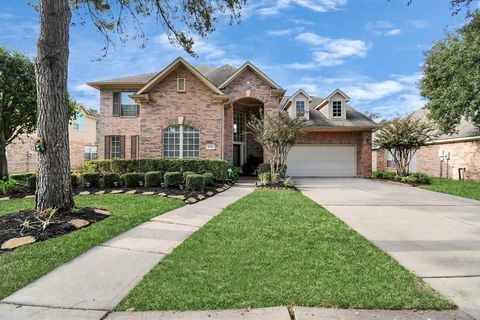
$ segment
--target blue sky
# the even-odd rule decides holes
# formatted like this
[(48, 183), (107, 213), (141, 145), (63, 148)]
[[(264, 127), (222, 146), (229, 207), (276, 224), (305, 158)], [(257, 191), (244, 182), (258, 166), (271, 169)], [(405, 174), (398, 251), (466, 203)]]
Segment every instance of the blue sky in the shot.
[[(97, 91), (87, 86), (86, 82), (145, 72), (159, 71), (173, 59), (180, 55), (194, 64), (208, 64), (219, 66), (228, 63), (238, 67), (247, 59), (255, 64), (290, 93), (301, 87), (312, 95), (325, 96), (336, 88), (340, 88), (351, 97), (351, 105), (363, 111), (378, 112), (387, 118), (422, 108), (424, 101), (419, 95), (416, 83), (421, 75), (421, 67), (425, 51), (437, 40), (442, 38), (446, 30), (454, 30), (464, 23), (465, 10), (455, 17), (450, 15), (448, 0), (416, 0), (408, 7), (405, 0), (250, 0), (244, 11), (241, 24), (230, 26), (220, 19), (216, 32), (205, 39), (198, 39), (194, 48), (200, 57), (194, 59), (168, 43), (162, 29), (152, 18), (145, 21), (144, 29), (149, 40), (146, 48), (139, 48), (139, 42), (118, 43), (116, 50), (111, 50), (106, 58), (96, 60), (102, 55), (103, 39), (88, 23), (82, 26), (78, 24), (71, 28), (69, 73), (69, 91), (75, 99), (89, 107), (98, 108), (99, 100)], [(12, 0), (2, 0), (0, 4), (0, 45), (12, 50), (19, 50), (34, 58), (39, 21), (37, 13), (27, 5), (28, 1)], [(74, 13), (74, 21), (79, 21)]]

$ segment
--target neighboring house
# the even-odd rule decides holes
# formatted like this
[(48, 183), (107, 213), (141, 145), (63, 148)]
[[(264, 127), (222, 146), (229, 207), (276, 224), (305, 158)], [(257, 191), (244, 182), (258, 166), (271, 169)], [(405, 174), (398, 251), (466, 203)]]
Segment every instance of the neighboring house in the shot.
[[(451, 135), (447, 135), (443, 134), (428, 142), (426, 146), (420, 148), (413, 156), (410, 166), (410, 172), (421, 172), (436, 177), (457, 179), (462, 178), (474, 180), (480, 180), (480, 131), (470, 122), (462, 119), (460, 123), (456, 128), (457, 132)], [(385, 150), (373, 147), (372, 156), (373, 159), (372, 166), (373, 171), (395, 171), (392, 155)], [(414, 117), (428, 121), (426, 109), (421, 109), (413, 113)]]
[[(97, 141), (97, 118), (92, 115), (84, 106), (80, 105), (80, 109), (75, 119), (71, 120), (69, 127), (70, 160), (72, 169), (81, 169), (84, 161), (89, 160), (97, 159), (98, 150)], [(9, 171), (11, 173), (34, 172), (37, 170), (37, 164), (38, 156), (35, 150), (35, 141), (37, 137), (36, 133), (28, 135), (23, 135), (16, 138), (7, 148), (7, 156)]]
[(251, 63), (247, 62), (238, 69), (228, 65), (217, 68), (203, 65), (195, 68), (182, 58), (177, 58), (162, 71), (88, 83), (100, 91), (99, 148), (99, 158), (112, 159), (127, 158), (197, 158), (226, 159), (230, 164), (241, 166), (246, 163), (266, 161), (262, 148), (247, 132), (246, 124), (249, 118), (275, 114), (285, 109), (292, 117), (303, 116), (307, 118), (308, 127), (305, 137), (290, 152), (288, 162), (288, 174), (295, 176), (367, 176), (371, 174), (371, 132), (377, 124), (348, 105), (349, 97), (338, 89), (325, 99), (310, 96), (302, 90), (289, 97), (284, 97), (285, 91), (277, 84)]

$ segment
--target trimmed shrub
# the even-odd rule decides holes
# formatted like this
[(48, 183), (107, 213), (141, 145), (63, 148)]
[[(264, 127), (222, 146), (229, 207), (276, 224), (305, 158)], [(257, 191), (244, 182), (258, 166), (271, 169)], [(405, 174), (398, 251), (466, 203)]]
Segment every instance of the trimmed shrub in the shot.
[(21, 182), (26, 183), (27, 179), (32, 176), (34, 176), (37, 174), (33, 173), (22, 173), (20, 174), (13, 174), (9, 175), (9, 178), (16, 180), (17, 182)]
[(194, 174), (196, 173), (189, 171), (184, 172), (182, 174), (183, 178), (183, 182), (186, 183), (186, 179), (189, 175)]
[(71, 174), (71, 183), (73, 188), (77, 188), (80, 184), (80, 177), (82, 177), (75, 174)]
[(396, 172), (386, 171), (376, 171), (372, 173), (372, 175), (374, 178), (383, 179), (396, 179)]
[(183, 182), (183, 178), (182, 173), (178, 172), (168, 172), (164, 174), (164, 186), (167, 188), (178, 188)]
[(235, 166), (233, 166), (228, 169), (228, 178), (233, 181), (237, 181), (239, 178), (239, 168)]
[(117, 186), (121, 184), (121, 180), (119, 175), (115, 173), (105, 173), (103, 179), (104, 187), (107, 188), (114, 188), (115, 186), (115, 182), (117, 182)]
[(82, 176), (82, 182), (83, 186), (87, 187), (87, 184), (89, 184), (89, 187), (99, 187), (100, 185), (100, 174), (98, 173), (84, 173)]
[(214, 181), (213, 174), (208, 172), (203, 174), (205, 183), (205, 186), (213, 186)]
[(204, 176), (203, 175), (195, 174), (189, 174), (191, 175), (187, 175), (186, 180), (186, 185), (185, 185), (187, 190), (196, 191), (203, 191), (205, 184)]
[(163, 175), (162, 172), (158, 171), (150, 171), (152, 172), (147, 172), (145, 175), (145, 187), (160, 187), (163, 179)]
[(193, 172), (199, 174), (210, 172), (214, 175), (215, 180), (223, 181), (227, 179), (227, 170), (228, 166), (227, 162), (223, 160), (203, 159), (126, 159), (104, 160), (93, 160), (84, 162), (84, 172), (97, 172), (102, 174), (111, 172), (116, 173), (121, 175), (126, 173), (139, 172), (145, 173), (150, 171), (173, 172)]
[(36, 174), (34, 174), (29, 177), (28, 177), (26, 181), (26, 185), (29, 190), (35, 190), (36, 188)]
[(431, 178), (427, 175), (422, 173), (418, 173), (418, 172), (402, 178), (402, 181), (405, 182), (415, 183), (422, 184), (431, 184)]
[(122, 178), (126, 187), (131, 188), (139, 187), (140, 185), (140, 181), (143, 185), (144, 179), (144, 175), (140, 173), (125, 173), (127, 174), (123, 174), (121, 178)]

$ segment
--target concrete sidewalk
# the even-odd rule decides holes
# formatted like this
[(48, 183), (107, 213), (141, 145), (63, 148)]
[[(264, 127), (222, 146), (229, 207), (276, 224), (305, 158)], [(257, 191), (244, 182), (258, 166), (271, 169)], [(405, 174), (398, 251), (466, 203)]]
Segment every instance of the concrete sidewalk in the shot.
[[(244, 186), (233, 186), (228, 190), (198, 204), (185, 206), (159, 216), (114, 238), (99, 246), (93, 248), (67, 263), (59, 267), (27, 286), (4, 299), (0, 305), (0, 319), (57, 319), (99, 319), (114, 308), (142, 279), (142, 278), (168, 254), (198, 229), (223, 210), (227, 206), (253, 191), (253, 184)], [(28, 308), (12, 308), (12, 305), (29, 306)], [(89, 310), (82, 313), (78, 310)], [(34, 306), (43, 308), (29, 308)], [(45, 307), (54, 309), (46, 310)]]

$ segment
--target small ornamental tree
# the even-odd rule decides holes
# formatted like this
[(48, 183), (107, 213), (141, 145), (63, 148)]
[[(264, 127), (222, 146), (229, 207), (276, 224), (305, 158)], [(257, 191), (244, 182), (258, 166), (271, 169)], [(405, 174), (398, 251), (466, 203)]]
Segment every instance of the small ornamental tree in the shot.
[(435, 136), (435, 128), (432, 123), (423, 121), (410, 116), (403, 118), (398, 118), (390, 121), (386, 121), (376, 133), (374, 143), (381, 148), (386, 150), (392, 154), (396, 171), (399, 176), (405, 176), (409, 174), (409, 166), (412, 158), (419, 148), (425, 145), (426, 142)]
[(292, 118), (284, 113), (280, 113), (273, 116), (267, 116), (263, 119), (253, 117), (248, 121), (247, 126), (249, 133), (253, 134), (256, 141), (262, 145), (265, 153), (269, 160), (272, 176), (276, 173), (283, 174), (286, 164), (288, 154), (291, 148), (302, 135), (305, 121), (303, 117)]

